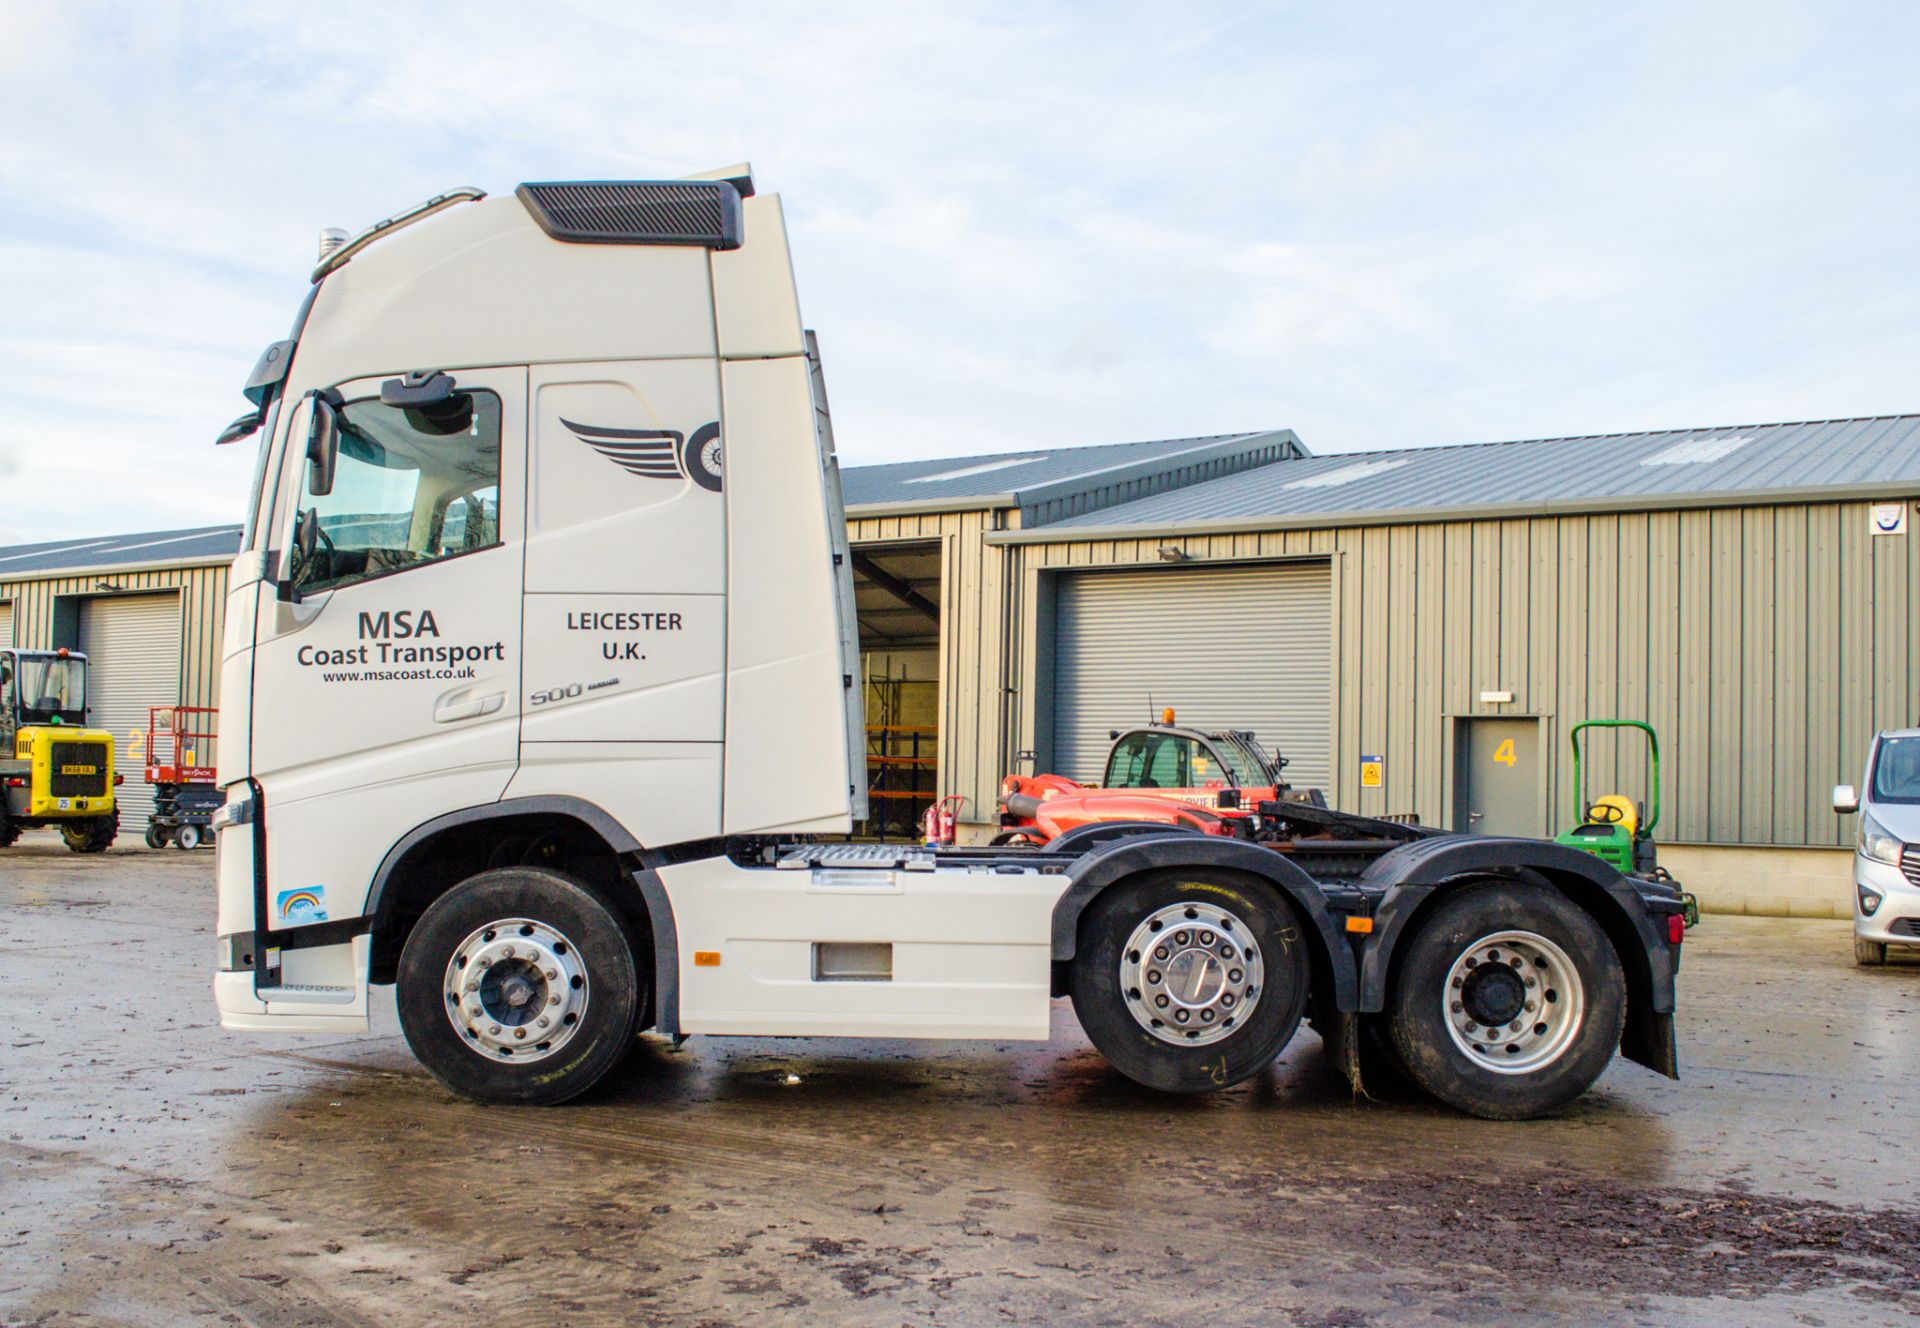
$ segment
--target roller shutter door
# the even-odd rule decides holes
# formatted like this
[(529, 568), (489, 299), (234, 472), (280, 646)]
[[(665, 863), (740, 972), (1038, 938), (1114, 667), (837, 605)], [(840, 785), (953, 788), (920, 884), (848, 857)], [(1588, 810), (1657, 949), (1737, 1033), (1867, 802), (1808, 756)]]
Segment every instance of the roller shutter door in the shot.
[(12, 645), (12, 607), (10, 602), (0, 604), (0, 647)]
[(1201, 729), (1251, 728), (1268, 751), (1288, 756), (1287, 780), (1297, 786), (1325, 787), (1330, 783), (1331, 671), (1331, 600), (1329, 564), (1314, 562), (1210, 568), (1173, 568), (1062, 574), (1056, 602), (1054, 693), (1054, 769), (1084, 782), (1100, 779), (1112, 729), (1133, 726), (1172, 706), (1181, 724)]
[(117, 770), (125, 777), (119, 791), (123, 834), (136, 841), (143, 832), (152, 806), (151, 791), (144, 779), (144, 762), (128, 758), (129, 735), (147, 728), (149, 706), (178, 704), (181, 667), (180, 604), (177, 593), (95, 598), (83, 601), (80, 617), (80, 645), (88, 657), (88, 726), (113, 733)]

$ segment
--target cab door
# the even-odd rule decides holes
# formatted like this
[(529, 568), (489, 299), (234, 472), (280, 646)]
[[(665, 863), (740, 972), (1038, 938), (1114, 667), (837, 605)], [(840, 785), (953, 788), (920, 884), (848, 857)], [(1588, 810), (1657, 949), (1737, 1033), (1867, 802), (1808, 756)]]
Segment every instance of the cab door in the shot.
[[(358, 916), (383, 852), (412, 828), (440, 814), (499, 799), (518, 760), (526, 431), (526, 370), (451, 368), (455, 391), (445, 403), (408, 408), (382, 403), (380, 378), (338, 383), (338, 455), (331, 490), (316, 496), (303, 445), (313, 407), (307, 401), (293, 420), (270, 559), (278, 580), (264, 583), (257, 613), (251, 769), (262, 790), (265, 811), (269, 924), (272, 928)], [(310, 553), (296, 534), (308, 512), (318, 520)]]

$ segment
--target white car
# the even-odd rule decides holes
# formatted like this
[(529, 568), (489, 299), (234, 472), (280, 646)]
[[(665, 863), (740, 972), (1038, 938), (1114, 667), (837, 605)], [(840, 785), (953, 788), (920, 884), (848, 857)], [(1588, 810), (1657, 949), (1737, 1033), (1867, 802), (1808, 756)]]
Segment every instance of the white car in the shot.
[(1864, 779), (1864, 799), (1852, 785), (1837, 785), (1832, 796), (1835, 812), (1860, 814), (1854, 866), (1855, 959), (1861, 965), (1883, 965), (1889, 945), (1920, 946), (1920, 727), (1878, 733), (1869, 752)]

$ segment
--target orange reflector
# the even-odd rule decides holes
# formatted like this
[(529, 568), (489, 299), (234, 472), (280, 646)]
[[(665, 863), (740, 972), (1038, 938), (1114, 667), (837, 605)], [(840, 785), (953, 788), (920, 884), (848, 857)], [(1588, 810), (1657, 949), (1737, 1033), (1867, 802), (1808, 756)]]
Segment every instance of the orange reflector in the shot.
[(1373, 921), (1370, 917), (1356, 916), (1347, 916), (1345, 920), (1345, 930), (1351, 933), (1362, 934), (1370, 934), (1373, 929)]
[(694, 965), (700, 967), (718, 967), (721, 962), (720, 952), (714, 951), (695, 951), (694, 956)]

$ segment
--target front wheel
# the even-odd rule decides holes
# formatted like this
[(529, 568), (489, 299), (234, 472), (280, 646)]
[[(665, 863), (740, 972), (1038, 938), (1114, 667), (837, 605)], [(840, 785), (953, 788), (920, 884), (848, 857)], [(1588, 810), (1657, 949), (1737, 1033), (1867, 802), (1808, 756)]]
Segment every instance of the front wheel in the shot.
[(1122, 1074), (1146, 1086), (1172, 1092), (1202, 1092), (1227, 1087), (1249, 1078), (1271, 1063), (1294, 1036), (1305, 1008), (1310, 970), (1302, 936), (1288, 903), (1231, 872), (1172, 870), (1142, 874), (1100, 893), (1081, 920), (1070, 986), (1075, 1012), (1094, 1045)]
[(181, 849), (190, 851), (198, 848), (204, 840), (204, 834), (198, 826), (191, 824), (185, 824), (178, 828), (176, 842)]
[(433, 902), (403, 947), (397, 978), (397, 1006), (404, 1034), (417, 1057), (449, 1089), (474, 1101), (548, 1106), (584, 1093), (619, 1063), (634, 1039), (643, 994), (632, 940), (623, 922), (604, 901), (571, 877), (540, 868), (516, 867), (479, 873)]
[(117, 836), (119, 825), (119, 815), (116, 811), (110, 815), (66, 823), (61, 826), (61, 833), (66, 846), (71, 852), (83, 854), (103, 853), (111, 846)]
[(1608, 1066), (1622, 1037), (1626, 1005), (1624, 975), (1611, 943), (1594, 918), (1552, 889), (1501, 884), (1476, 885), (1444, 899), (1406, 943), (1388, 1005), (1391, 1040), (1409, 1075), (1427, 1092), (1460, 1110), (1489, 1119), (1529, 1119), (1553, 1110), (1584, 1093)]
[(1885, 943), (1866, 940), (1856, 937), (1854, 941), (1854, 956), (1856, 965), (1866, 967), (1884, 965), (1887, 961), (1887, 947)]
[(164, 849), (169, 841), (168, 832), (166, 828), (156, 824), (150, 824), (144, 832), (144, 842), (149, 849), (158, 850)]

